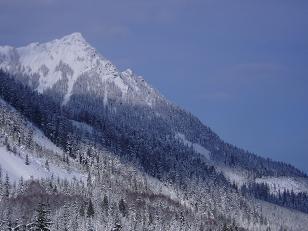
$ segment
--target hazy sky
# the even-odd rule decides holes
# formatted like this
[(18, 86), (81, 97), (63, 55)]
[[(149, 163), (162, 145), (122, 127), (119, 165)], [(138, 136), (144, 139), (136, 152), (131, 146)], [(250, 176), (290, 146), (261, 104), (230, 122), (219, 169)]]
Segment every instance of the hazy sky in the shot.
[(44, 42), (77, 31), (81, 32), (88, 41), (122, 70), (129, 67), (142, 76), (168, 98), (196, 115), (227, 141), (266, 157), (289, 162), (308, 173), (308, 0), (108, 0), (89, 0), (85, 1), (69, 0), (0, 0), (0, 45), (20, 46), (35, 41)]

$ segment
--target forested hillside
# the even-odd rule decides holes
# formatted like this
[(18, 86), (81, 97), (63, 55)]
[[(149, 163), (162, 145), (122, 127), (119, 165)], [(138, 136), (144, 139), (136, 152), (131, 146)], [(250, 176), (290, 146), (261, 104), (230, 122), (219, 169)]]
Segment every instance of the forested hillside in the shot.
[(307, 225), (308, 181), (306, 174), (288, 164), (263, 158), (223, 141), (196, 117), (168, 101), (142, 79), (129, 70), (121, 72), (107, 60), (100, 55), (78, 33), (44, 44), (34, 44), (17, 49), (9, 47), (0, 49), (0, 105), (0, 193), (0, 230), (33, 230), (49, 228), (53, 230), (304, 230)]

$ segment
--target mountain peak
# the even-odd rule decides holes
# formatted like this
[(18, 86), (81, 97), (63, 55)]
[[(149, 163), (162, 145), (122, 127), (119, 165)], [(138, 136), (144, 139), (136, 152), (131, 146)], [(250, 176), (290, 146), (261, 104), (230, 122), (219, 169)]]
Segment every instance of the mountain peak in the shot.
[(127, 101), (149, 105), (153, 105), (160, 96), (153, 89), (137, 76), (129, 69), (123, 72), (119, 72), (117, 68), (112, 63), (93, 48), (84, 38), (81, 33), (76, 32), (54, 40), (44, 43), (32, 43), (23, 47), (16, 48), (12, 47), (0, 47), (0, 68), (11, 74), (21, 74), (29, 77), (26, 83), (30, 83), (33, 88), (40, 93), (44, 93), (47, 90), (56, 92), (63, 104), (67, 104), (72, 94), (88, 91), (104, 98), (106, 103), (108, 99)]
[[(45, 43), (32, 43), (23, 47), (15, 48), (12, 47), (0, 49), (0, 68), (10, 73), (17, 74), (24, 74), (31, 77), (36, 76), (35, 88), (38, 92), (42, 93), (46, 90), (57, 86), (61, 83), (65, 83), (62, 87), (66, 93), (63, 102), (66, 103), (69, 99), (75, 83), (82, 75), (98, 75), (101, 81), (105, 81), (119, 75), (115, 66), (96, 51), (84, 38), (81, 33), (76, 32)], [(121, 85), (121, 80), (116, 79), (116, 85)]]
[(71, 34), (65, 36), (58, 40), (66, 42), (76, 43), (80, 42), (85, 43), (86, 41), (82, 34), (79, 32), (75, 32)]

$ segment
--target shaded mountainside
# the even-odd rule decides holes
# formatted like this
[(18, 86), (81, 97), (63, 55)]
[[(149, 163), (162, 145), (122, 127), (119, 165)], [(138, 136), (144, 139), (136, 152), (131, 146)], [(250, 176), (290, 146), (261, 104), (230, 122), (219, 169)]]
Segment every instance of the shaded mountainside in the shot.
[[(124, 159), (119, 159), (114, 153), (89, 139), (94, 131), (85, 125), (71, 120), (74, 134), (84, 134), (73, 144), (75, 151), (71, 152), (67, 144), (67, 149), (59, 148), (50, 141), (39, 130), (14, 108), (5, 102), (1, 100), (0, 121), (1, 138), (0, 147), (0, 180), (0, 230), (16, 227), (30, 228), (35, 225), (39, 206), (43, 203), (52, 222), (50, 226), (53, 230), (65, 229), (70, 230), (111, 230), (118, 225), (125, 230), (175, 230), (184, 229), (189, 230), (208, 229), (219, 230), (224, 226), (234, 228), (239, 226), (235, 220), (231, 219), (233, 211), (223, 208), (227, 205), (220, 204), (220, 199), (224, 198), (229, 206), (239, 208), (244, 205), (249, 214), (253, 213), (254, 220), (264, 219), (243, 198), (238, 202), (239, 197), (232, 188), (227, 187), (214, 178), (218, 177), (214, 170), (207, 180), (207, 188), (193, 187), (193, 181), (183, 189), (181, 185), (160, 181), (144, 173)], [(10, 166), (2, 165), (4, 159), (13, 160), (20, 171), (14, 172), (10, 171)], [(222, 211), (228, 212), (229, 218)], [(221, 187), (216, 186), (217, 182)]]
[[(210, 167), (210, 173), (202, 172), (207, 175), (200, 179), (192, 177), (189, 181), (185, 180), (174, 182), (170, 179), (157, 180), (136, 167), (136, 162), (128, 162), (125, 156), (119, 159), (115, 153), (118, 149), (100, 145), (92, 140), (96, 137), (94, 129), (82, 123), (70, 120), (73, 130), (70, 130), (73, 143), (67, 140), (66, 149), (57, 147), (46, 137), (39, 130), (14, 108), (5, 102), (1, 101), (0, 119), (1, 141), (1, 158), (18, 159), (22, 164), (18, 165), (19, 171), (12, 176), (6, 166), (1, 166), (0, 196), (0, 228), (5, 230), (9, 227), (30, 227), (34, 225), (38, 215), (38, 209), (41, 203), (45, 205), (48, 216), (52, 221), (51, 230), (63, 229), (72, 230), (111, 230), (117, 226), (121, 226), (125, 230), (220, 230), (241, 230), (238, 226), (253, 230), (257, 227), (264, 230), (271, 227), (275, 230), (281, 227), (292, 227), (296, 230), (302, 230), (305, 224), (306, 215), (295, 212), (278, 209), (275, 213), (263, 214), (262, 207), (254, 205), (253, 201), (244, 197), (221, 176), (216, 172), (214, 167)], [(275, 220), (285, 214), (289, 217), (297, 218), (285, 225)], [(24, 173), (33, 168), (37, 170), (27, 177)], [(64, 174), (55, 175), (60, 172)], [(29, 160), (27, 165), (27, 155)], [(78, 133), (81, 137), (77, 138)]]
[[(23, 48), (0, 47), (0, 97), (4, 100), (1, 104), (1, 116), (2, 155), (19, 163), (25, 163), (21, 176), (25, 174), (28, 181), (12, 188), (4, 179), (2, 205), (5, 209), (1, 216), (7, 225), (9, 217), (20, 218), (24, 212), (10, 211), (9, 206), (24, 200), (29, 190), (41, 187), (41, 199), (50, 206), (52, 219), (57, 219), (72, 210), (76, 212), (65, 216), (67, 220), (56, 224), (62, 227), (69, 223), (68, 230), (90, 230), (91, 225), (108, 231), (120, 224), (125, 230), (206, 230), (210, 229), (217, 230), (231, 230), (238, 226), (250, 230), (285, 229), (300, 230), (305, 226), (306, 214), (282, 208), (281, 206), (306, 212), (308, 185), (307, 177), (303, 172), (288, 164), (263, 158), (224, 142), (209, 128), (201, 123), (199, 119), (168, 101), (144, 81), (130, 70), (121, 72), (87, 43), (78, 32), (61, 39), (42, 44), (31, 44)], [(35, 213), (29, 202), (25, 207), (32, 212), (25, 218), (26, 222), (32, 222), (35, 217)], [(286, 215), (299, 219), (284, 225), (279, 218)], [(65, 206), (53, 203), (51, 198), (65, 198)], [(273, 214), (262, 212), (262, 206), (273, 207)], [(274, 188), (280, 190), (273, 190), (269, 187), (271, 179), (278, 179)], [(279, 205), (258, 204), (256, 198)], [(78, 221), (79, 228), (73, 228), (74, 219)], [(4, 172), (11, 173), (9, 167), (3, 166)], [(42, 178), (34, 184), (31, 180)], [(284, 185), (285, 179), (292, 183)], [(18, 175), (13, 177), (18, 181)], [(39, 133), (41, 138), (37, 139)]]

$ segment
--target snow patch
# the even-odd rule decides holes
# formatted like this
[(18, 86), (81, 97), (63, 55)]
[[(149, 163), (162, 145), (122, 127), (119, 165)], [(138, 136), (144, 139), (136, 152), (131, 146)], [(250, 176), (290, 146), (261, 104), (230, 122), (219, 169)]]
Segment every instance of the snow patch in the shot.
[(280, 177), (279, 177), (265, 177), (261, 178), (258, 178), (254, 181), (257, 183), (264, 183), (268, 185), (271, 193), (276, 194), (285, 190), (292, 191), (296, 194), (301, 193), (299, 192), (304, 192), (308, 193), (308, 181), (303, 178)]
[(248, 180), (248, 179), (243, 172), (235, 169), (231, 169), (227, 167), (223, 166), (216, 166), (217, 170), (221, 172), (225, 177), (227, 179), (232, 183), (234, 183), (239, 187), (240, 187), (249, 181)]
[(51, 178), (52, 176), (57, 178), (71, 180), (69, 181), (78, 180), (84, 180), (85, 176), (77, 172), (73, 171), (69, 171), (67, 170), (49, 163), (49, 171), (45, 166), (46, 159), (38, 158), (34, 158), (29, 154), (29, 160), (30, 164), (28, 165), (25, 164), (25, 155), (19, 156), (7, 150), (5, 146), (0, 146), (0, 163), (2, 170), (2, 174), (7, 174), (10, 178), (11, 182), (18, 182), (21, 178), (21, 177), (25, 180), (34, 179)]
[(75, 120), (71, 120), (74, 126), (80, 129), (89, 133), (93, 133), (93, 127), (85, 123), (76, 121)]
[(33, 139), (36, 143), (42, 147), (47, 148), (45, 149), (50, 150), (58, 154), (62, 154), (63, 152), (63, 151), (47, 138), (42, 131), (37, 128), (33, 125), (31, 126), (34, 128)]
[(197, 143), (193, 143), (186, 139), (185, 135), (181, 133), (177, 133), (176, 136), (177, 139), (181, 140), (184, 144), (185, 145), (191, 147), (193, 147), (193, 149), (195, 152), (200, 154), (207, 158), (209, 161), (210, 159), (210, 151), (204, 148), (204, 147)]

